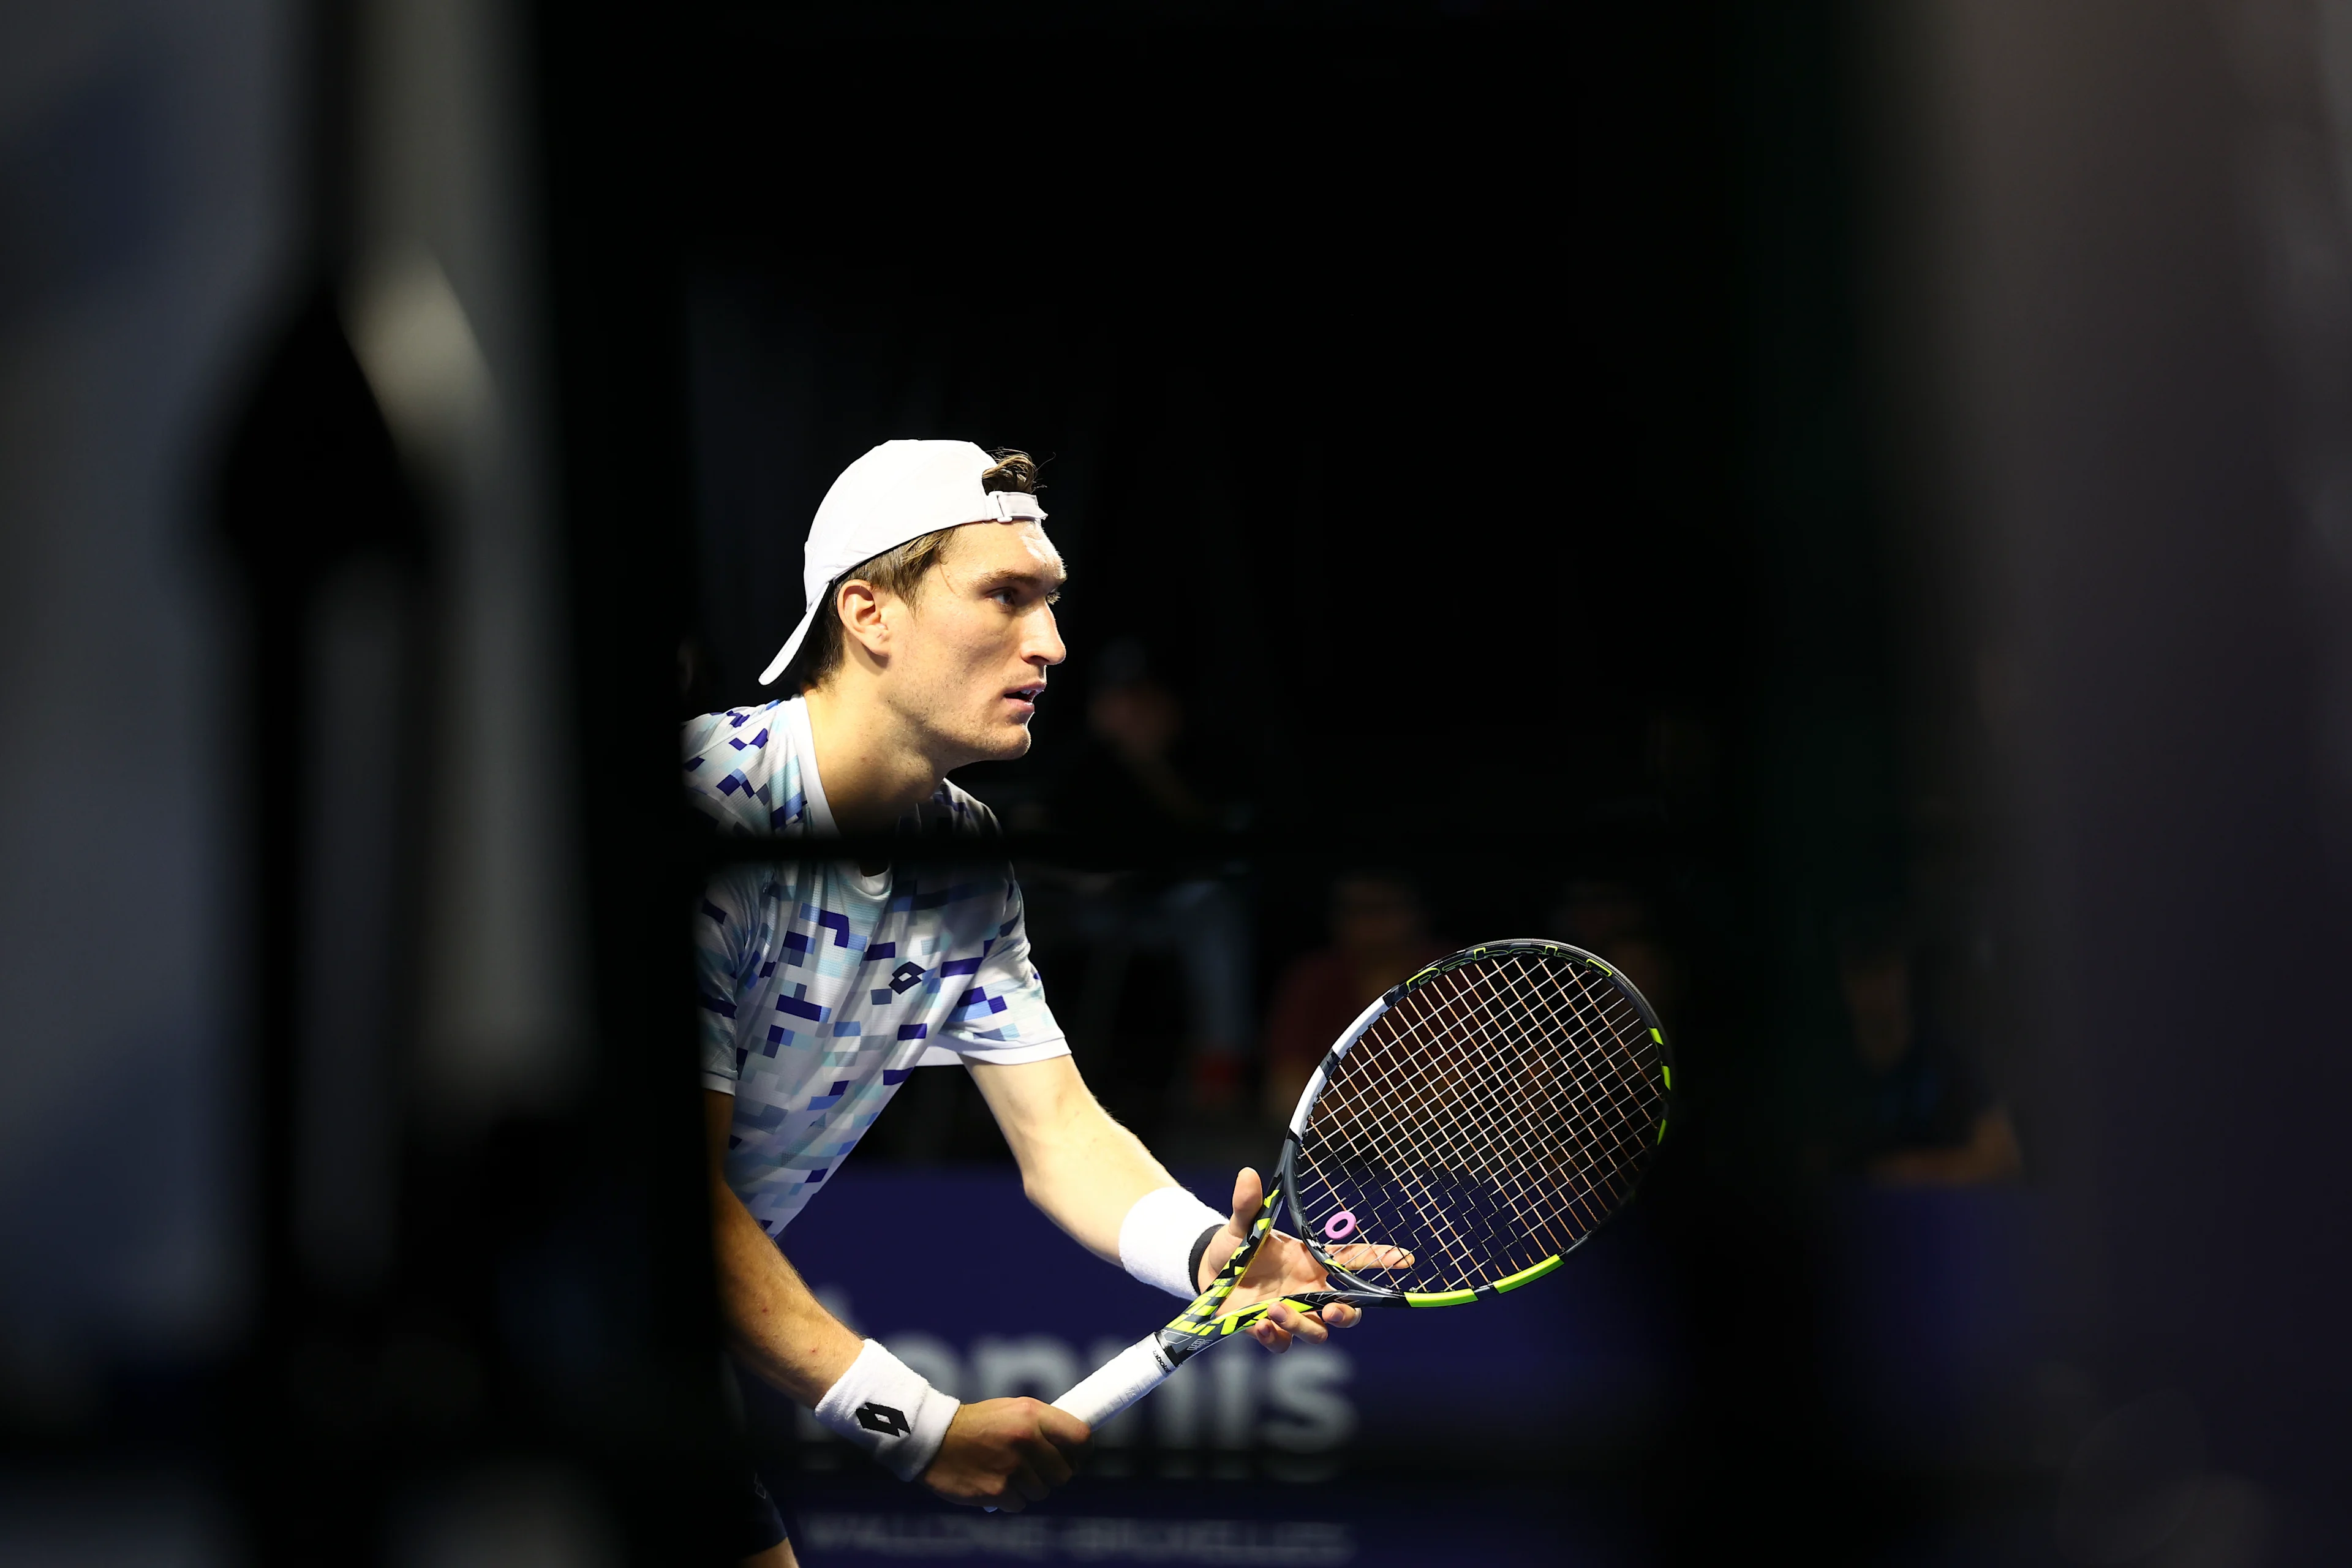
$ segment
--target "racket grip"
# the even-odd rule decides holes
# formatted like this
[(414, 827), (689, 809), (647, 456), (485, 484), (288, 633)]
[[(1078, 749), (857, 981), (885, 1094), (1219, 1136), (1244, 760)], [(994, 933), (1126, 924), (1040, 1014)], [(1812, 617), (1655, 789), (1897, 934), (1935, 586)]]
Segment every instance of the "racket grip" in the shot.
[(1174, 1368), (1154, 1334), (1129, 1346), (1052, 1403), (1055, 1407), (1097, 1427), (1143, 1397), (1171, 1375)]

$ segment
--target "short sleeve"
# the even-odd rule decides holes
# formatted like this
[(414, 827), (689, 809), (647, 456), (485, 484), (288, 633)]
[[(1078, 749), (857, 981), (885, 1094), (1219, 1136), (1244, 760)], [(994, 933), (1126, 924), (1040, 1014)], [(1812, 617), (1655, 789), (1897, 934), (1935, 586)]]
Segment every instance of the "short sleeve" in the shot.
[(681, 743), (685, 786), (689, 804), (724, 834), (762, 837), (785, 831), (801, 815), (804, 805), (789, 749), (776, 731), (779, 703), (760, 708), (727, 710), (697, 718), (682, 726)]
[(700, 1079), (703, 1088), (733, 1094), (742, 1062), (738, 1011), (752, 977), (745, 972), (759, 948), (761, 906), (751, 878), (740, 869), (713, 878), (701, 895), (693, 917)]
[(1031, 959), (1021, 892), (1008, 868), (1002, 922), (997, 934), (972, 970), (939, 1042), (966, 1062), (1022, 1063), (1070, 1054), (1066, 1039), (1045, 1000), (1042, 981)]

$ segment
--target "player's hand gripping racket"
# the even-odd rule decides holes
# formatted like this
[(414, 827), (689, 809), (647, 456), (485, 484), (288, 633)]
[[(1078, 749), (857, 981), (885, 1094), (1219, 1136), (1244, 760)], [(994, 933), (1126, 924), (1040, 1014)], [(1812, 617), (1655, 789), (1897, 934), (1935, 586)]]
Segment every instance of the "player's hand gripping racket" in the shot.
[(1486, 1300), (1546, 1275), (1628, 1200), (1666, 1128), (1672, 1058), (1654, 1012), (1633, 986), (1599, 958), (1561, 942), (1518, 939), (1468, 948), (1429, 966), (1383, 994), (1336, 1042), (1298, 1100), (1273, 1181), (1253, 1228), (1206, 1289), (1167, 1327), (1129, 1347), (1053, 1404), (1096, 1426), (1154, 1389), (1187, 1360), (1265, 1317), (1273, 1300), (1224, 1310), (1278, 1217), (1326, 1269), (1329, 1288), (1280, 1298), (1303, 1313), (1337, 1301), (1365, 1307), (1442, 1307)]

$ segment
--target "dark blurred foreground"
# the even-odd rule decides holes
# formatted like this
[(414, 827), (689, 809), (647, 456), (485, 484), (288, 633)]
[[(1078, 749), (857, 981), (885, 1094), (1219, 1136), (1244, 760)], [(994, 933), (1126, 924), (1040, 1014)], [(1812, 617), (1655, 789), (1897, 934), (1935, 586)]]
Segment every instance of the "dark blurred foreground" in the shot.
[[(1746, 5), (1608, 20), (1533, 5), (674, 8), (89, 4), (0, 22), (0, 1563), (705, 1563), (746, 1452), (790, 1495), (810, 1562), (1718, 1563), (2302, 1564), (2347, 1559), (2342, 1124), (2352, 1074), (2333, 999), (2352, 928), (2352, 16), (2334, 3)], [(1457, 942), (1538, 932), (1593, 948), (1636, 978), (1675, 1034), (1685, 1100), (1642, 1199), (1554, 1280), (1487, 1307), (1372, 1322), (1322, 1355), (1214, 1357), (1105, 1433), (1091, 1477), (1018, 1519), (938, 1509), (720, 1376), (708, 1283), (681, 920), (705, 854), (677, 821), (675, 722), (737, 703), (797, 611), (800, 531), (834, 472), (876, 439), (956, 435), (1045, 455), (1071, 645), (1027, 760), (967, 779), (1016, 833), (1042, 969), (1091, 1083), (1206, 1195), (1255, 1162), (1321, 1042), (1381, 986)], [(961, 1074), (919, 1073), (792, 1247), (839, 1311), (966, 1395), (1052, 1391), (1166, 1310), (1034, 1216)]]

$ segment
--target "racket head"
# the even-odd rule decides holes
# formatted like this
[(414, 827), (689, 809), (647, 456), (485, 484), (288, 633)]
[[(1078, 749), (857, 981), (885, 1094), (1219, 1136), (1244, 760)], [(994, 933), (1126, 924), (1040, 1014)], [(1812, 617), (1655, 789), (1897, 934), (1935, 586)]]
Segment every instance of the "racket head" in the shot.
[[(1674, 1091), (1672, 1050), (1651, 1005), (1623, 975), (1595, 954), (1554, 940), (1516, 939), (1468, 947), (1426, 967), (1382, 995), (1335, 1044), (1301, 1096), (1286, 1141), (1278, 1184), (1290, 1228), (1318, 1254), (1348, 1300), (1421, 1306), (1454, 1305), (1507, 1291), (1551, 1270), (1630, 1200), (1665, 1132)], [(1346, 1248), (1363, 1244), (1403, 1247), (1414, 1259), (1404, 1269), (1348, 1268)]]

